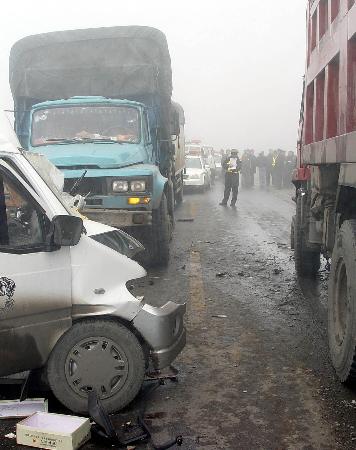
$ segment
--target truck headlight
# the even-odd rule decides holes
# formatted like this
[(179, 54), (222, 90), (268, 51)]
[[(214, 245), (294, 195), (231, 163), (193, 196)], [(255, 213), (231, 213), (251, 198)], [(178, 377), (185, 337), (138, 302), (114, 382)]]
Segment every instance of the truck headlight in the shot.
[(146, 182), (141, 180), (135, 180), (130, 182), (130, 188), (132, 192), (144, 192), (146, 189)]
[(115, 180), (112, 184), (112, 190), (115, 192), (127, 192), (129, 186), (128, 181), (119, 180)]

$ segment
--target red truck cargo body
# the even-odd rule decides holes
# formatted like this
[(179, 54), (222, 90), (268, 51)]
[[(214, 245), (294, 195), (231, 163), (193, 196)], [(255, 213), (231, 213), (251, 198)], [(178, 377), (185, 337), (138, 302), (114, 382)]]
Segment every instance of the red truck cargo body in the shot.
[(355, 0), (309, 0), (307, 10), (307, 57), (303, 106), (300, 127), (300, 139), (298, 147), (298, 170), (296, 176), (300, 181), (304, 181), (310, 172), (304, 169), (309, 165), (318, 165), (356, 162), (356, 13)]

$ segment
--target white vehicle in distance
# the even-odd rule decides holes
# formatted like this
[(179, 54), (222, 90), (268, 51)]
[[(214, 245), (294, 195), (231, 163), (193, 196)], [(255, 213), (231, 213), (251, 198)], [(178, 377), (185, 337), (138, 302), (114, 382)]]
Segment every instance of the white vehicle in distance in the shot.
[(221, 176), (222, 178), (222, 156), (218, 154), (214, 154), (214, 158), (216, 170), (216, 177), (220, 178)]
[(186, 156), (185, 166), (186, 166), (184, 177), (184, 187), (188, 187), (198, 189), (204, 191), (211, 188), (211, 182), (209, 172), (204, 164), (203, 158), (200, 156)]

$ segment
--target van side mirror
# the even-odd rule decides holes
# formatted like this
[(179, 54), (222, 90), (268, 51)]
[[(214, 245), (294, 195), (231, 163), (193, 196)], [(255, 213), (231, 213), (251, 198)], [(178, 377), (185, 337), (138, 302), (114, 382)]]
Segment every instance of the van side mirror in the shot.
[(66, 215), (58, 215), (53, 218), (52, 222), (53, 230), (53, 236), (54, 244), (60, 246), (72, 246), (77, 245), (80, 240), (83, 229), (83, 222), (81, 218), (76, 216)]

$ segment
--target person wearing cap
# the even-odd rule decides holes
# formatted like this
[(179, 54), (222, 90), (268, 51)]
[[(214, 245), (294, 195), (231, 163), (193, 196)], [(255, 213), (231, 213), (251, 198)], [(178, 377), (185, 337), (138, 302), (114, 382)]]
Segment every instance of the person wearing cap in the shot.
[(241, 162), (238, 156), (238, 152), (236, 149), (232, 149), (230, 155), (222, 162), (222, 167), (225, 173), (225, 182), (224, 197), (220, 205), (227, 206), (228, 200), (232, 191), (231, 207), (235, 207), (237, 199), (239, 186), (239, 173), (241, 169)]

